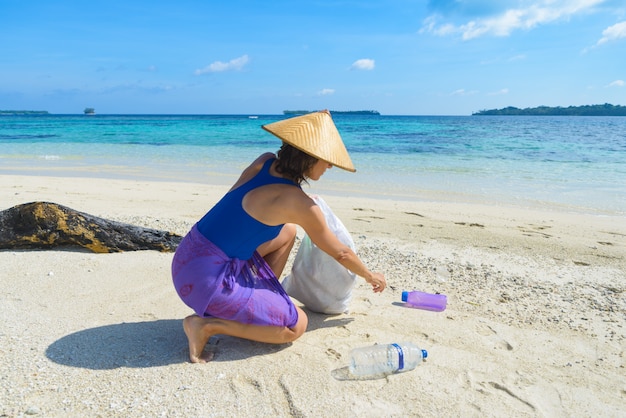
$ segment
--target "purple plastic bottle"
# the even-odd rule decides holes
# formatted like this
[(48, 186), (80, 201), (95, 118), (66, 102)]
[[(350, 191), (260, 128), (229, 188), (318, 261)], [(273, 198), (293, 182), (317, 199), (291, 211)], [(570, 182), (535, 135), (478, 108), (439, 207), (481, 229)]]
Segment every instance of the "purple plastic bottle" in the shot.
[(446, 309), (447, 299), (446, 295), (440, 294), (432, 294), (419, 291), (402, 291), (402, 301), (407, 303), (409, 306), (425, 310), (440, 312)]

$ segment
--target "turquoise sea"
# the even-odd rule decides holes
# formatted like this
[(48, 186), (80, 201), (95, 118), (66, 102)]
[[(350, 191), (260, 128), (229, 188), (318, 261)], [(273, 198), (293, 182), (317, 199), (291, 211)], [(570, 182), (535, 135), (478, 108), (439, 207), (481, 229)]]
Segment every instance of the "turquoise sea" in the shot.
[[(438, 116), (387, 116), (335, 115), (334, 119), (357, 169), (356, 174), (333, 168), (319, 182), (313, 182), (310, 191), (321, 193), (346, 193), (379, 198), (454, 201), (550, 208), (575, 212), (626, 216), (626, 117)], [(260, 126), (286, 117), (282, 115), (0, 115), (0, 174), (75, 176), (89, 176), (221, 184), (231, 184), (242, 169), (260, 153), (279, 149), (280, 142)]]

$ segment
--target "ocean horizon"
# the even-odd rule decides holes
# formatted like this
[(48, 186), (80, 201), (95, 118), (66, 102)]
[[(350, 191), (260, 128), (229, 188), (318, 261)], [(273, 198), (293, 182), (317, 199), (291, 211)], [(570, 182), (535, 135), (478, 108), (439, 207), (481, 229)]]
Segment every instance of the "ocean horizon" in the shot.
[[(626, 215), (626, 117), (552, 116), (419, 116), (397, 115), (350, 115), (336, 114), (333, 118), (357, 169), (355, 174), (334, 168), (305, 190), (316, 193), (346, 194), (378, 198), (480, 203), (535, 207), (603, 215)], [(47, 114), (43, 115), (0, 115), (0, 174), (121, 178), (163, 181), (177, 181), (229, 185), (234, 182), (242, 169), (263, 152), (277, 152), (281, 143), (279, 139), (261, 129), (262, 125), (286, 118), (282, 115), (245, 114), (239, 115), (172, 115)]]

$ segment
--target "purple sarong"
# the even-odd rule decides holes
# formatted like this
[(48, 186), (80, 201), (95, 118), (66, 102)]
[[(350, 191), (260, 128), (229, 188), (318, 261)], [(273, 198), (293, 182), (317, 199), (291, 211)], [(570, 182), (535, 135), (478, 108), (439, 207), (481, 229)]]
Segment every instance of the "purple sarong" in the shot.
[(282, 326), (292, 328), (297, 323), (298, 315), (295, 306), (267, 263), (256, 251), (250, 260), (231, 259), (219, 248), (201, 234), (194, 225), (178, 246), (172, 264), (172, 273), (174, 285), (180, 298), (201, 317), (214, 317), (249, 324), (268, 326)]

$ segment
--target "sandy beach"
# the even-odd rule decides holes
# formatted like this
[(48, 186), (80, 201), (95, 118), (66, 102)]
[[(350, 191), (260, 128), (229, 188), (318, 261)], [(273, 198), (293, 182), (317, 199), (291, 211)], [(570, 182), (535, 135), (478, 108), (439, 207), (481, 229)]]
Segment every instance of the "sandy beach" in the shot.
[[(87, 416), (162, 417), (454, 417), (626, 417), (626, 223), (625, 218), (464, 203), (439, 203), (424, 196), (415, 202), (328, 195), (324, 198), (351, 233), (361, 257), (371, 269), (385, 273), (389, 287), (383, 294), (374, 294), (362, 279), (355, 288), (349, 314), (329, 316), (309, 312), (309, 330), (295, 343), (275, 346), (220, 336), (212, 339), (208, 348), (216, 353), (209, 364), (190, 364), (181, 319), (192, 313), (178, 298), (171, 283), (170, 266), (173, 254), (150, 251), (98, 254), (79, 249), (0, 251), (0, 416), (82, 417)], [(0, 177), (0, 210), (31, 201), (51, 201), (103, 218), (184, 234), (221, 196), (227, 187), (202, 184), (4, 175)], [(345, 373), (352, 348), (410, 340), (429, 352), (428, 359), (414, 370), (380, 379), (356, 380)], [(407, 308), (400, 301), (403, 289), (447, 294), (448, 308), (439, 313)]]

